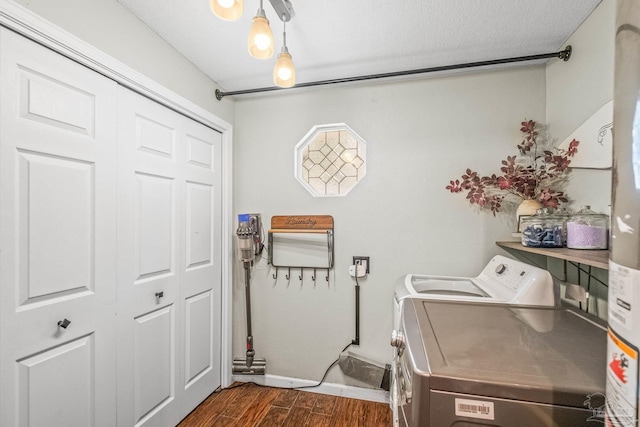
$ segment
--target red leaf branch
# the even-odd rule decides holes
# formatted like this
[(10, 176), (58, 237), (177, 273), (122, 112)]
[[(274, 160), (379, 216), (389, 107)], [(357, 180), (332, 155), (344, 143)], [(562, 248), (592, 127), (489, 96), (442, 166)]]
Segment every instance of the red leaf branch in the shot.
[(445, 188), (452, 193), (467, 192), (466, 198), (469, 202), (490, 210), (494, 215), (499, 212), (505, 197), (511, 196), (522, 200), (531, 199), (536, 199), (545, 207), (557, 208), (559, 204), (568, 201), (564, 193), (560, 188), (567, 173), (572, 159), (577, 153), (579, 142), (573, 139), (566, 150), (554, 147), (547, 148), (543, 141), (539, 141), (539, 132), (537, 123), (532, 120), (522, 122), (520, 130), (523, 134), (522, 142), (517, 145), (520, 155), (508, 156), (501, 162), (500, 175), (481, 176), (475, 171), (468, 168), (460, 179), (452, 180)]

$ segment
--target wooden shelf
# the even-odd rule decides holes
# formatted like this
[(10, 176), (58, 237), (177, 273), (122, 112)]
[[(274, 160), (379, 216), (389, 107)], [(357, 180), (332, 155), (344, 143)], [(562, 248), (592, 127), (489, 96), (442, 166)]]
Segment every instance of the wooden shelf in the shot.
[(520, 242), (508, 241), (500, 241), (495, 243), (502, 248), (538, 254), (546, 256), (565, 260), (607, 270), (609, 267), (609, 250), (583, 250), (563, 248), (536, 248), (523, 246)]

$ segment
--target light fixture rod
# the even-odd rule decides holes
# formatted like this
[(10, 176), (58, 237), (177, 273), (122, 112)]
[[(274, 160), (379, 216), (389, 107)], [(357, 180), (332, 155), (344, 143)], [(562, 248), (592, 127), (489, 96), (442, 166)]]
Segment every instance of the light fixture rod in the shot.
[(283, 48), (286, 48), (286, 21), (283, 20)]
[(241, 90), (224, 92), (216, 89), (215, 94), (217, 99), (221, 100), (226, 96), (242, 95), (272, 91), (308, 87), (327, 85), (360, 81), (403, 76), (435, 72), (455, 70), (510, 63), (530, 61), (551, 58), (557, 58), (562, 59), (566, 62), (570, 59), (572, 52), (572, 48), (569, 44), (565, 49), (558, 52), (491, 60), (434, 67), (384, 73), (360, 76), (301, 83), (297, 84), (291, 88), (281, 88), (276, 86)]

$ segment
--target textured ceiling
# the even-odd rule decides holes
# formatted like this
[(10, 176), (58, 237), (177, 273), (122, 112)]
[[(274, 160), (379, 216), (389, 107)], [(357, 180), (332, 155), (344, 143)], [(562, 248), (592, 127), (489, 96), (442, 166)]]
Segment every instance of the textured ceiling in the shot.
[[(563, 44), (598, 4), (599, 0), (291, 0), (296, 15), (287, 25), (287, 45), (295, 63), (298, 83), (424, 68), (438, 66), (552, 52), (562, 49)], [(213, 15), (206, 0), (117, 0), (227, 91), (273, 86), (272, 75), (275, 58), (282, 45), (282, 22), (276, 17), (269, 1), (264, 0), (264, 7), (276, 40), (276, 55), (270, 60), (256, 60), (247, 54), (247, 39), (252, 19), (259, 6), (259, 0), (245, 1), (243, 18), (234, 22), (222, 21)]]

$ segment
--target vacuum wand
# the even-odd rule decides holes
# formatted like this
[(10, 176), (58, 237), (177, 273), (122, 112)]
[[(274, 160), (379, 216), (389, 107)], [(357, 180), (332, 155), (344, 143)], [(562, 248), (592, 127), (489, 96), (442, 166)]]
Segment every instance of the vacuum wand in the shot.
[(246, 347), (246, 366), (250, 368), (253, 363), (255, 354), (255, 350), (253, 348), (253, 342), (251, 312), (250, 285), (250, 279), (251, 275), (250, 270), (251, 266), (249, 261), (244, 261), (245, 285), (245, 293), (246, 315), (247, 328)]

